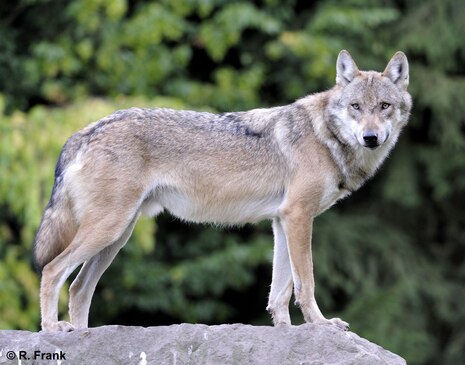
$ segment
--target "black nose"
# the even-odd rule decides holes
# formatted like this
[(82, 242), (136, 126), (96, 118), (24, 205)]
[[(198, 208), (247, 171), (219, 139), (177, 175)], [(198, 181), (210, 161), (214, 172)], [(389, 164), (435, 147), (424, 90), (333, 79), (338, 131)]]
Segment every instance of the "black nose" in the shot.
[(372, 131), (365, 131), (363, 135), (363, 139), (365, 143), (365, 146), (369, 148), (374, 148), (378, 146), (378, 137), (376, 132)]

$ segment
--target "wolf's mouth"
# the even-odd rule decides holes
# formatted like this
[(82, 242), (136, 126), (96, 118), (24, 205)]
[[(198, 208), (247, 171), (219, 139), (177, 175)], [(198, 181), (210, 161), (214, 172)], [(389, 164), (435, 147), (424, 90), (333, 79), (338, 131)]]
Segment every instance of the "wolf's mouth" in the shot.
[(377, 142), (379, 141), (366, 141), (365, 139), (364, 147), (374, 150), (372, 149), (375, 149), (381, 145)]

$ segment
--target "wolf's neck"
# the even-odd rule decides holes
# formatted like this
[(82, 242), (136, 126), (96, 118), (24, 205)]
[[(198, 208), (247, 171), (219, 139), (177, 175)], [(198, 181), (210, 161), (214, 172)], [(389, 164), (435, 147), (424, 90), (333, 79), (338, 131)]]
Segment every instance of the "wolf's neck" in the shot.
[(391, 136), (389, 141), (376, 149), (372, 150), (362, 146), (355, 140), (350, 139), (341, 129), (344, 128), (344, 124), (325, 111), (316, 117), (311, 119), (314, 133), (319, 142), (326, 147), (333, 161), (340, 173), (341, 179), (341, 187), (350, 191), (354, 191), (361, 187), (368, 179), (372, 177), (385, 159), (396, 142), (397, 136)]
[(354, 191), (361, 187), (366, 181), (372, 177), (384, 161), (395, 143), (395, 138), (393, 138), (381, 146), (373, 150), (367, 148), (362, 146), (356, 142), (354, 143), (346, 140), (334, 131), (335, 126), (327, 120), (320, 126), (320, 130), (316, 133), (319, 138), (320, 142), (326, 146), (335, 164), (339, 169), (341, 176), (342, 187), (350, 191)]

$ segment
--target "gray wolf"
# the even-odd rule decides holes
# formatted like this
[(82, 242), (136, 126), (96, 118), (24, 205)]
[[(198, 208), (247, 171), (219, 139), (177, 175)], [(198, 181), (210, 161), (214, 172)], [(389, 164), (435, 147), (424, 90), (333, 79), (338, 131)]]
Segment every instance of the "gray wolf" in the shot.
[[(409, 79), (408, 60), (401, 51), (394, 55), (383, 72), (359, 71), (350, 54), (344, 50), (339, 53), (336, 64), (336, 85), (329, 90), (304, 97), (287, 106), (219, 114), (165, 109), (131, 109), (118, 111), (90, 125), (71, 136), (62, 149), (55, 171), (55, 180), (50, 200), (44, 211), (34, 244), (34, 259), (41, 276), (40, 298), (42, 330), (68, 331), (88, 326), (89, 307), (98, 280), (130, 236), (140, 214), (155, 216), (165, 210), (186, 221), (205, 222), (223, 225), (237, 225), (269, 219), (273, 222), (274, 250), (271, 287), (267, 309), (271, 314), (275, 325), (290, 324), (289, 302), (293, 292), (306, 322), (329, 324), (347, 330), (348, 324), (339, 318), (325, 319), (316, 302), (311, 243), (313, 218), (356, 190), (373, 175), (396, 143), (402, 128), (407, 124), (412, 102), (407, 90)], [(82, 268), (70, 287), (69, 305), (70, 323), (58, 320), (58, 303), (59, 291), (70, 274), (83, 263)]]

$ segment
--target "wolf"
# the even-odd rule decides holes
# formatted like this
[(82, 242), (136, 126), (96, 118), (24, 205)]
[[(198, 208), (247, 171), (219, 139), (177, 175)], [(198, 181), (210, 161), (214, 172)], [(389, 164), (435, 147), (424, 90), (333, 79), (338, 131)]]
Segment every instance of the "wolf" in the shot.
[[(267, 308), (275, 325), (290, 325), (289, 302), (293, 292), (306, 322), (332, 325), (347, 331), (349, 325), (339, 318), (325, 319), (316, 302), (311, 243), (313, 218), (356, 190), (373, 175), (391, 151), (408, 120), (412, 104), (407, 88), (409, 81), (408, 61), (404, 53), (398, 52), (392, 57), (383, 72), (360, 71), (349, 53), (343, 49), (336, 60), (336, 83), (331, 89), (301, 98), (290, 105), (218, 114), (167, 109), (148, 109), (134, 108), (118, 111), (88, 126), (70, 137), (62, 149), (55, 170), (55, 178), (50, 200), (44, 211), (34, 242), (34, 261), (41, 275), (40, 296), (42, 330), (67, 331), (88, 326), (89, 307), (97, 282), (130, 236), (140, 214), (155, 216), (165, 210), (185, 221), (225, 225), (238, 225), (266, 220), (272, 221), (274, 244), (271, 286)], [(70, 322), (58, 321), (58, 300), (60, 290), (71, 273), (83, 265), (69, 289), (69, 306)]]

